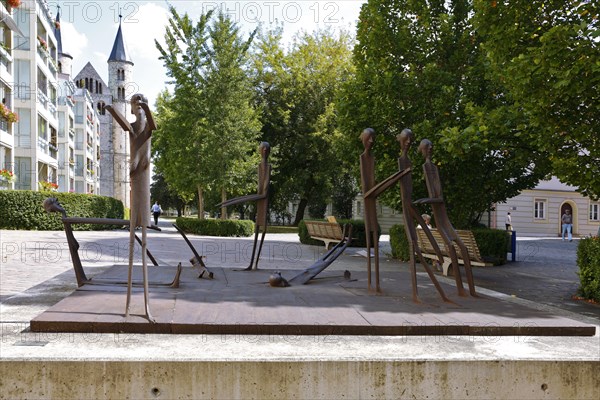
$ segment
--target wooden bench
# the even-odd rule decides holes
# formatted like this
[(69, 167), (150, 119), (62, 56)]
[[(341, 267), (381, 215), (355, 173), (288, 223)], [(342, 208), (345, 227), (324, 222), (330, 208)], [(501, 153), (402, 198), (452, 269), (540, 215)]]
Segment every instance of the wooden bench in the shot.
[(305, 221), (304, 221), (309, 234), (312, 239), (323, 241), (325, 244), (325, 248), (329, 250), (330, 243), (340, 243), (343, 239), (343, 234), (342, 227), (336, 222)]
[[(479, 249), (472, 231), (468, 230), (456, 230), (457, 234), (467, 248), (471, 265), (476, 266), (488, 267), (494, 265), (492, 263), (484, 261), (480, 253)], [(423, 229), (417, 229), (419, 246), (424, 257), (434, 260), (438, 260), (437, 255), (426, 234)], [(443, 271), (443, 275), (447, 276), (449, 267), (451, 266), (452, 262), (439, 231), (434, 228), (431, 232), (439, 247), (444, 258), (444, 262), (442, 266)], [(459, 264), (464, 264), (464, 261), (461, 257), (461, 252), (459, 247), (455, 243), (453, 246), (457, 255)]]

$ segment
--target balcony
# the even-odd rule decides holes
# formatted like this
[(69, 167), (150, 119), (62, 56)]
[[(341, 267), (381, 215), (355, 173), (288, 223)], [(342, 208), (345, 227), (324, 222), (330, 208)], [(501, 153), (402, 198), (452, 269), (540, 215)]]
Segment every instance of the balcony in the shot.
[(69, 131), (69, 140), (70, 142), (74, 142), (75, 136), (75, 132), (73, 128), (70, 128)]
[(49, 142), (45, 139), (41, 137), (38, 137), (38, 141), (37, 142), (38, 146), (38, 150), (44, 154), (48, 155), (49, 153)]
[(0, 131), (8, 132), (8, 129), (9, 125), (7, 121), (3, 118), (0, 117)]
[(13, 58), (5, 48), (3, 43), (1, 43), (0, 46), (0, 64), (8, 73), (10, 70), (10, 63), (14, 62), (13, 61)]

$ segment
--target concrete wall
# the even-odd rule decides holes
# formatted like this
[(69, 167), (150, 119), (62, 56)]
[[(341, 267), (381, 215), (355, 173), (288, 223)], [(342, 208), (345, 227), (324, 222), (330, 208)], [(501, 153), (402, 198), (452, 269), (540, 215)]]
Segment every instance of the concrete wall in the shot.
[(600, 397), (600, 362), (564, 361), (387, 361), (297, 361), (229, 362), (225, 361), (177, 362), (156, 360), (143, 362), (59, 361), (0, 362), (0, 399), (17, 398), (145, 398), (149, 399), (252, 398), (357, 398), (510, 399), (558, 398), (596, 399)]

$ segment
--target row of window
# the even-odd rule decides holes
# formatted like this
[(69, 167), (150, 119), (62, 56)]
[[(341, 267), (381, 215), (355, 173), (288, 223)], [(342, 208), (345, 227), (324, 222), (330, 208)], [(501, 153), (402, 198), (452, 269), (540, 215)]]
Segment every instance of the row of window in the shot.
[[(545, 220), (547, 216), (547, 199), (535, 199), (534, 206), (534, 220)], [(589, 221), (600, 221), (600, 203), (589, 203), (589, 213), (588, 217)]]

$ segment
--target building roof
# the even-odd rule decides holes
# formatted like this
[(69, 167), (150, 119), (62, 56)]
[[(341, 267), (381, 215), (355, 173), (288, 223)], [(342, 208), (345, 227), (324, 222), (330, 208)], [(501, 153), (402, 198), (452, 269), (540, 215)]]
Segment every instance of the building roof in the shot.
[(108, 62), (115, 61), (122, 62), (126, 62), (134, 65), (129, 56), (129, 53), (125, 44), (122, 31), (121, 23), (119, 23), (119, 27), (116, 36), (111, 53), (109, 57)]
[(58, 55), (60, 56), (64, 56), (68, 57), (72, 59), (73, 58), (70, 54), (63, 52), (62, 41), (62, 37), (60, 27), (60, 7), (57, 12), (57, 14), (54, 26), (54, 33), (57, 43), (57, 47)]
[(83, 78), (92, 78), (101, 82), (103, 86), (103, 87), (107, 89), (108, 87), (100, 75), (90, 62), (88, 61), (84, 67), (82, 69), (75, 77), (74, 81), (77, 81)]
[(577, 190), (577, 188), (563, 183), (556, 177), (552, 176), (550, 180), (540, 181), (534, 189), (537, 190), (565, 191), (573, 192)]

